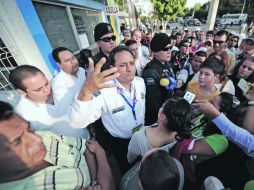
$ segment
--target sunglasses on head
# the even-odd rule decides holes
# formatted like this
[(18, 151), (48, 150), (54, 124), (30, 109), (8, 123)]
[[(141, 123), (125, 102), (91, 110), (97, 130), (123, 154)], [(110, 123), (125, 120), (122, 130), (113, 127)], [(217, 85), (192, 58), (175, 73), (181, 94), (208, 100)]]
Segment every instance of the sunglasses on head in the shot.
[(216, 44), (222, 45), (222, 44), (226, 42), (227, 41), (221, 41), (213, 40), (213, 43)]
[(162, 48), (162, 51), (167, 51), (171, 50), (172, 47), (170, 46), (171, 47), (166, 47)]
[(106, 42), (110, 42), (111, 40), (114, 41), (116, 40), (116, 36), (113, 36), (109, 37), (101, 38), (100, 41)]

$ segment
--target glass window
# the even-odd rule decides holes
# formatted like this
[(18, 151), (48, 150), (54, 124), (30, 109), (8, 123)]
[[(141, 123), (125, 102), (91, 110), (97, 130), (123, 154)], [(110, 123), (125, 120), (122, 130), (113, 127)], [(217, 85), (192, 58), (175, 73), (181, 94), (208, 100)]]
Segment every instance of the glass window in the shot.
[(71, 12), (73, 17), (76, 28), (79, 36), (82, 48), (85, 48), (94, 43), (94, 37), (93, 32), (95, 27), (100, 21), (100, 12), (98, 11), (85, 9), (81, 9), (71, 8)]
[(79, 50), (73, 31), (67, 14), (66, 7), (54, 5), (47, 4), (43, 3), (33, 2), (38, 15), (44, 29), (51, 44), (52, 48), (55, 48), (61, 46), (66, 47), (73, 51), (74, 52), (78, 50)]

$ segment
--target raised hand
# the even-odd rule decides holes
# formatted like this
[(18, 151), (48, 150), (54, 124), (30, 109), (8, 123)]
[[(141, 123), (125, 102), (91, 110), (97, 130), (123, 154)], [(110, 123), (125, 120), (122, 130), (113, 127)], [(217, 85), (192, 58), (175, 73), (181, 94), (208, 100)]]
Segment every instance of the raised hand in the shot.
[(206, 115), (211, 118), (213, 118), (219, 115), (221, 113), (207, 100), (195, 100), (192, 104), (194, 107), (198, 109), (198, 111)]
[(107, 83), (107, 82), (116, 78), (120, 76), (121, 75), (117, 72), (117, 68), (113, 67), (109, 69), (102, 72), (101, 71), (102, 66), (106, 63), (106, 59), (104, 58), (100, 59), (100, 60), (96, 65), (94, 69), (94, 63), (92, 59), (90, 57), (89, 59), (89, 67), (87, 77), (83, 86), (82, 87), (80, 92), (78, 96), (78, 99), (82, 101), (83, 100), (84, 101), (92, 99), (92, 95), (100, 90), (104, 88), (109, 88), (114, 87), (117, 85), (115, 83), (111, 84)]

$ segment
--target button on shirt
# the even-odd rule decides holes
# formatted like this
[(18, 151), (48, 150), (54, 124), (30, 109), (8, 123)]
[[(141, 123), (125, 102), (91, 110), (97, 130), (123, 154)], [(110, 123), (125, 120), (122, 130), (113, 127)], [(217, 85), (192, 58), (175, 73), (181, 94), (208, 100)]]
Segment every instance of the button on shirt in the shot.
[[(95, 121), (101, 117), (103, 124), (110, 134), (115, 137), (127, 139), (132, 136), (132, 130), (139, 125), (144, 125), (145, 105), (145, 87), (144, 80), (139, 77), (135, 77), (131, 84), (131, 91), (125, 89), (116, 79), (115, 83), (116, 82), (119, 88), (121, 88), (123, 94), (129, 102), (133, 105), (134, 92), (136, 91), (136, 98), (135, 111), (137, 120), (135, 121), (132, 110), (128, 104), (119, 93), (118, 87), (111, 88), (102, 89), (97, 97), (94, 96), (92, 100), (90, 105), (89, 110), (85, 109), (83, 115), (88, 111), (89, 113), (89, 117), (84, 117), (80, 111), (81, 116), (76, 114), (72, 121), (74, 123), (78, 122), (79, 124), (76, 126), (80, 126), (80, 123), (91, 123)], [(114, 84), (114, 81), (109, 82)], [(80, 106), (76, 104), (77, 108)]]

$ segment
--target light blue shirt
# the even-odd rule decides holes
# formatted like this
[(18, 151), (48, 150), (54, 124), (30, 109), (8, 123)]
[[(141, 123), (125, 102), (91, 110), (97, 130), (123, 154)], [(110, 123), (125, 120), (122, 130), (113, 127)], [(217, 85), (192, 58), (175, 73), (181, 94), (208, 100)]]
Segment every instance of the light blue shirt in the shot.
[(253, 157), (254, 157), (254, 135), (251, 134), (251, 133), (244, 129), (238, 126), (233, 123), (222, 113), (214, 119), (213, 120), (213, 121), (216, 125), (226, 137), (227, 137), (232, 141), (238, 145), (239, 147), (243, 149), (243, 150), (248, 156)]

